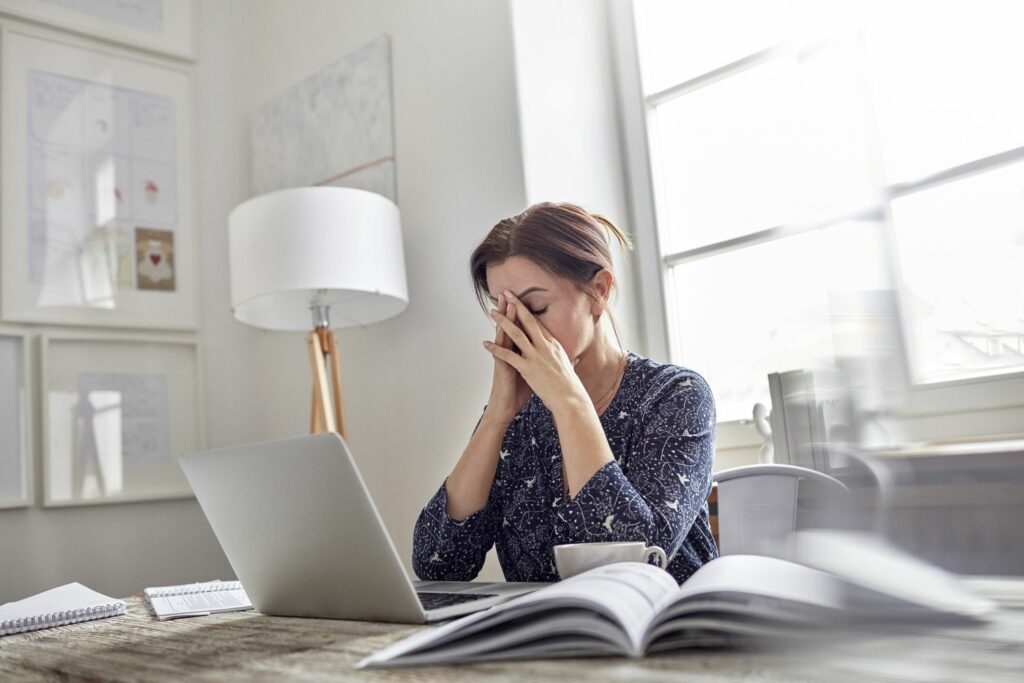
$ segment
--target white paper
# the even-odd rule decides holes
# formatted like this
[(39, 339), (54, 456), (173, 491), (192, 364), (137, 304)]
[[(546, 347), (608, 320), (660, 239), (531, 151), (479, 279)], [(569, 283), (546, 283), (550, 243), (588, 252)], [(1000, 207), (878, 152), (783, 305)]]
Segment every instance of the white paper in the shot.
[(262, 193), (294, 186), (317, 185), (345, 186), (368, 190), (396, 200), (392, 119), (390, 44), (387, 37), (380, 37), (353, 51), (329, 66), (311, 75), (258, 108), (252, 120), (252, 182), (256, 193)]
[(174, 226), (177, 222), (177, 189), (175, 181), (175, 169), (173, 165), (140, 159), (134, 159), (131, 164), (130, 188), (133, 217), (143, 227), (157, 227)]
[(84, 128), (84, 146), (93, 149), (103, 149), (116, 154), (130, 154), (132, 150), (131, 132), (132, 104), (132, 95), (130, 91), (113, 88), (100, 84), (86, 84), (83, 93), (84, 120), (90, 123)]
[(167, 378), (163, 375), (119, 373), (84, 373), (79, 375), (79, 400), (78, 404), (80, 457), (84, 466), (92, 465), (107, 469), (114, 466), (111, 460), (122, 462), (152, 462), (170, 459), (169, 410)]
[(72, 146), (80, 145), (83, 131), (83, 112), (82, 108), (84, 81), (34, 69), (29, 71), (29, 96), (28, 100), (29, 114), (28, 120), (31, 136), (37, 140)]
[(240, 589), (220, 591), (207, 591), (187, 594), (153, 597), (148, 599), (158, 618), (168, 618), (188, 616), (196, 616), (227, 611), (239, 611), (253, 608), (244, 590)]
[(177, 586), (153, 587), (145, 589), (146, 597), (158, 618), (165, 619), (205, 615), (219, 612), (248, 610), (254, 608), (239, 581), (221, 581), (217, 580)]
[(175, 231), (179, 222), (178, 210), (176, 112), (172, 98), (32, 69), (28, 77), (28, 221), (30, 281), (42, 287), (36, 299), (39, 306), (81, 306), (95, 308), (116, 308), (118, 291), (137, 287), (132, 264), (135, 246), (131, 241), (106, 239), (110, 234), (133, 235), (136, 228)]
[(44, 144), (31, 144), (29, 150), (29, 206), (34, 211), (39, 212), (52, 219), (80, 222), (82, 217), (88, 213), (87, 197), (83, 190), (85, 184), (82, 171), (82, 157), (79, 150)]
[(166, 97), (134, 92), (132, 96), (132, 122), (131, 135), (133, 156), (166, 163), (173, 162), (175, 154), (175, 112), (172, 100)]

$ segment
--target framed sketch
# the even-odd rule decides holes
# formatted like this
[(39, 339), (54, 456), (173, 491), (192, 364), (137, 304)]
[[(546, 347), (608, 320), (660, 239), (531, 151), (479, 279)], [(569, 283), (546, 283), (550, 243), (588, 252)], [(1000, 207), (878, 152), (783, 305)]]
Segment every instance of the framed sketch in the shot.
[(143, 57), (97, 43), (2, 21), (2, 75), (0, 141), (3, 150), (0, 261), (3, 320), (20, 322), (192, 330), (197, 328), (197, 256), (193, 214), (192, 73), (178, 63)]
[(110, 41), (190, 60), (194, 58), (193, 0), (0, 0), (0, 12), (23, 17), (46, 24)]
[(0, 329), (0, 436), (0, 509), (30, 506), (33, 502), (33, 467), (31, 435), (31, 402), (29, 362), (29, 334)]
[(390, 38), (384, 34), (299, 82), (259, 107), (251, 121), (251, 161), (253, 188), (257, 195), (285, 188), (313, 185), (349, 187), (371, 191), (397, 202)]
[(205, 440), (199, 346), (197, 341), (166, 338), (109, 338), (90, 336), (43, 335), (41, 339), (41, 395), (43, 423), (44, 505), (60, 506), (190, 497), (192, 492), (179, 466), (178, 457), (183, 453), (202, 449)]

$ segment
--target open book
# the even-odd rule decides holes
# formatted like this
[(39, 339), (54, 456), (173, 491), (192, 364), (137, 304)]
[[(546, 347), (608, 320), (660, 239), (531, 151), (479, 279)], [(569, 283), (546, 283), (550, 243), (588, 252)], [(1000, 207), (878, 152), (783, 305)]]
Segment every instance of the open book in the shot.
[[(490, 609), (414, 635), (363, 660), (358, 667), (415, 665), (509, 659), (609, 655), (641, 657), (648, 653), (694, 647), (719, 647), (772, 638), (799, 638), (814, 633), (827, 623), (887, 614), (887, 600), (877, 600), (860, 609), (850, 601), (874, 592), (860, 586), (851, 594), (851, 585), (835, 576), (794, 562), (764, 556), (730, 555), (708, 562), (680, 587), (666, 571), (641, 563), (621, 563), (602, 566)], [(913, 614), (939, 614), (933, 605), (903, 603), (894, 613), (903, 619)], [(980, 604), (965, 611), (941, 613), (961, 619), (975, 619), (986, 607)]]

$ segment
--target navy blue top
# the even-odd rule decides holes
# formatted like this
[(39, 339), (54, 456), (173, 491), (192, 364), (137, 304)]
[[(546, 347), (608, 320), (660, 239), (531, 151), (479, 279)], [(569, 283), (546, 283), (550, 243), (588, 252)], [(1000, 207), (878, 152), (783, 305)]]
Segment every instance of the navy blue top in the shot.
[(710, 530), (706, 500), (711, 488), (716, 418), (713, 396), (704, 378), (687, 368), (654, 362), (629, 352), (621, 385), (600, 420), (615, 460), (600, 468), (571, 501), (562, 498), (562, 457), (559, 439), (550, 412), (535, 393), (513, 419), (504, 437), (494, 481), (485, 507), (459, 522), (447, 514), (444, 484), (421, 511), (414, 530), (413, 567), (423, 580), (472, 580), (478, 573), (491, 546), (495, 545), (507, 581), (557, 581), (552, 546), (565, 543), (617, 541), (641, 541), (662, 547), (670, 558), (668, 570), (680, 584), (703, 564), (719, 555)]

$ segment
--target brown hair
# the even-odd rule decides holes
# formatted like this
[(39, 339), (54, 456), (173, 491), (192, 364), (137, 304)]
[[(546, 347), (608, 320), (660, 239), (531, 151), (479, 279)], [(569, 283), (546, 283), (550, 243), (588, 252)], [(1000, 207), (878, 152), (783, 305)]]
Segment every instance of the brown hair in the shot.
[(553, 275), (568, 279), (582, 292), (593, 298), (594, 294), (590, 285), (592, 278), (604, 268), (614, 273), (610, 245), (613, 236), (624, 249), (630, 249), (632, 244), (628, 236), (611, 221), (603, 216), (589, 213), (575, 204), (546, 202), (533, 205), (517, 215), (498, 222), (473, 252), (470, 258), (470, 268), (475, 292), (481, 307), (486, 309), (489, 295), (486, 272), (488, 265), (500, 263), (513, 256), (520, 256), (530, 260)]

